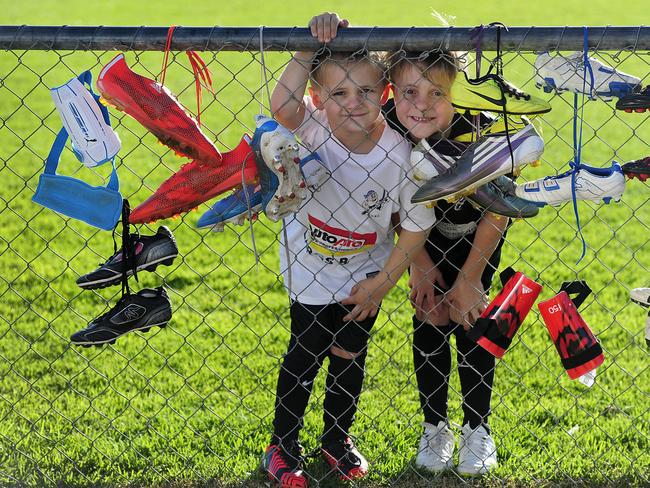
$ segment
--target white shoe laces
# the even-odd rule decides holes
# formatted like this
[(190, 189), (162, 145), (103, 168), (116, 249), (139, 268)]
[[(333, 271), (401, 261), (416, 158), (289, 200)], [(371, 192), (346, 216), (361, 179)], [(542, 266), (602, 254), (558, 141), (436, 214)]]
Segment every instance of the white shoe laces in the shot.
[(429, 449), (435, 451), (438, 455), (443, 454), (440, 451), (454, 440), (452, 433), (445, 422), (441, 421), (438, 425), (424, 424), (425, 426), (423, 437), (426, 442), (425, 449)]
[(493, 455), (495, 448), (494, 442), (483, 426), (481, 426), (469, 432), (469, 428), (463, 432), (463, 440), (465, 448), (469, 451), (469, 453), (477, 457), (482, 460), (486, 460), (489, 456)]

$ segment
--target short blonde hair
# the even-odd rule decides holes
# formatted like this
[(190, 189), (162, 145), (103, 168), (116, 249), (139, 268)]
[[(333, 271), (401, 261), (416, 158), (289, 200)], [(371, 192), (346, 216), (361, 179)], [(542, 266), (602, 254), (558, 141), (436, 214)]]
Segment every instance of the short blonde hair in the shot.
[(398, 84), (400, 76), (408, 66), (413, 66), (420, 70), (425, 77), (434, 84), (441, 87), (448, 93), (459, 71), (462, 71), (463, 63), (463, 57), (456, 52), (440, 50), (436, 50), (421, 52), (411, 52), (402, 50), (386, 55), (390, 82)]
[(329, 64), (346, 65), (352, 63), (358, 63), (365, 62), (376, 68), (380, 76), (381, 82), (384, 87), (388, 84), (388, 73), (384, 55), (380, 53), (362, 50), (351, 52), (332, 52), (326, 47), (315, 53), (312, 63), (310, 74), (310, 80), (318, 86), (322, 80), (322, 70)]

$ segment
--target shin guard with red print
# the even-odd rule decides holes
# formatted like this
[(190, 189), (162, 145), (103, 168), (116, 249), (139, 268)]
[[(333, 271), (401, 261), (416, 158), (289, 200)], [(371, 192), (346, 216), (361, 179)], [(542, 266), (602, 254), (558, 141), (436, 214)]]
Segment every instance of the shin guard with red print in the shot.
[(496, 357), (501, 358), (509, 347), (517, 331), (532, 307), (543, 287), (520, 272), (516, 272), (511, 268), (506, 268), (500, 275), (504, 287), (481, 315), (472, 328), (468, 331), (467, 336)]
[[(584, 281), (575, 281), (562, 284), (560, 293), (548, 300), (539, 303), (538, 307), (561, 359), (563, 365), (571, 379), (576, 379), (597, 368), (604, 360), (603, 351), (597, 339), (582, 318), (577, 309), (591, 292), (589, 288)], [(574, 299), (569, 298), (569, 294), (578, 294)]]

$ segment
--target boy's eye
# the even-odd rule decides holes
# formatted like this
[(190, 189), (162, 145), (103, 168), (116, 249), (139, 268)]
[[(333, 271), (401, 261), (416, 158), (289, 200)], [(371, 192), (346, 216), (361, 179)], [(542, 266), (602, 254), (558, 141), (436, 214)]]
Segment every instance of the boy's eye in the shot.
[(331, 93), (332, 96), (343, 96), (344, 94), (344, 92), (342, 91), (336, 91)]

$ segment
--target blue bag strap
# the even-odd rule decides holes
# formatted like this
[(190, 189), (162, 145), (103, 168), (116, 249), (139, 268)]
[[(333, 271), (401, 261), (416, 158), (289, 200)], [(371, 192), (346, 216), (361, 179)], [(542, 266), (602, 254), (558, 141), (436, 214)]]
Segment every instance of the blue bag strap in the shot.
[(110, 118), (108, 110), (106, 106), (100, 102), (100, 97), (93, 91), (92, 82), (92, 74), (90, 70), (86, 70), (76, 78), (83, 84), (87, 85), (90, 93), (97, 103), (101, 111), (105, 121), (110, 127)]
[(68, 138), (68, 134), (64, 126), (57, 135), (46, 160), (44, 173), (52, 175), (56, 174), (56, 170), (58, 166), (59, 160)]
[[(55, 175), (61, 155), (68, 139), (68, 134), (64, 126), (58, 133), (46, 160), (45, 165), (44, 174)], [(115, 162), (115, 158), (111, 159), (112, 171), (106, 188), (119, 192), (119, 180), (116, 169)]]
[(107, 183), (106, 188), (119, 192), (119, 180), (116, 169), (115, 162), (115, 158), (113, 158), (112, 160), (111, 158), (112, 171), (109, 180), (108, 185)]

